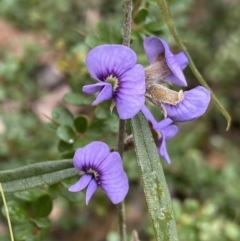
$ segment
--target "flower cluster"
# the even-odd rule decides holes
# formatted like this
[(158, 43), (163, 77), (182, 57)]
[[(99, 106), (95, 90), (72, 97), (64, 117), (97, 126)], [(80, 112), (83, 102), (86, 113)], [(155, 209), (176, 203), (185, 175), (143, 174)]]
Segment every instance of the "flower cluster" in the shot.
[[(187, 87), (187, 82), (183, 73), (183, 69), (187, 67), (189, 61), (187, 56), (184, 52), (174, 55), (170, 50), (166, 41), (162, 39), (154, 37), (149, 37), (144, 40), (144, 47), (149, 64), (146, 68), (137, 63), (137, 57), (134, 51), (125, 46), (119, 45), (103, 45), (93, 48), (88, 54), (86, 58), (86, 65), (91, 76), (97, 83), (84, 86), (82, 90), (87, 94), (98, 94), (92, 105), (97, 105), (103, 101), (112, 100), (111, 111), (115, 105), (120, 119), (129, 119), (133, 117), (141, 110), (149, 122), (158, 149), (159, 155), (169, 163), (171, 162), (170, 158), (167, 151), (166, 141), (176, 135), (178, 131), (178, 127), (172, 122), (184, 122), (196, 119), (205, 113), (210, 101), (210, 92), (201, 85), (187, 91), (175, 91), (166, 86), (167, 84)], [(124, 172), (121, 158), (118, 152), (110, 152), (109, 147), (105, 143), (95, 141), (88, 145), (77, 150), (74, 156), (73, 161), (74, 166), (84, 174), (79, 181), (70, 187), (68, 191), (75, 192), (80, 191), (87, 187), (86, 196), (86, 202), (87, 204), (98, 187), (101, 187), (112, 202), (116, 204), (122, 201), (125, 197), (128, 191), (128, 179), (126, 173)], [(157, 122), (145, 104), (145, 97), (158, 107), (163, 113), (165, 118), (161, 122)]]

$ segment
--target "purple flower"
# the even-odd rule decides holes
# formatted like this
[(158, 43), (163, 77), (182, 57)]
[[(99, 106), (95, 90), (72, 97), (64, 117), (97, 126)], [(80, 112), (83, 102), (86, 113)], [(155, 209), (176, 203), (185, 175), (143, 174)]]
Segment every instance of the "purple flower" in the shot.
[(163, 105), (164, 108), (166, 113), (167, 113), (167, 117), (171, 118), (173, 121), (180, 122), (184, 122), (196, 119), (197, 118), (204, 114), (209, 104), (211, 97), (210, 92), (205, 88), (201, 86), (198, 86), (190, 90), (183, 93), (183, 100), (176, 105), (164, 104)]
[(178, 53), (180, 54), (175, 55), (171, 52), (168, 45), (166, 41), (162, 39), (154, 37), (147, 37), (144, 41), (144, 47), (147, 57), (149, 63), (151, 64), (163, 53), (168, 67), (169, 69), (169, 74), (165, 78), (171, 83), (181, 86), (187, 86), (187, 84), (186, 80), (182, 71), (187, 66), (189, 61), (185, 53), (183, 52)]
[(157, 132), (158, 136), (157, 145), (159, 155), (164, 159), (170, 164), (171, 162), (169, 155), (167, 151), (166, 140), (170, 139), (176, 135), (178, 131), (178, 127), (175, 125), (171, 125), (172, 121), (173, 122), (170, 118), (166, 118), (159, 122), (157, 122), (149, 110), (146, 106), (143, 106), (141, 110), (149, 122), (150, 121), (152, 124), (153, 130)]
[(143, 66), (136, 64), (137, 58), (135, 52), (126, 46), (120, 45), (103, 45), (96, 47), (89, 52), (86, 58), (86, 65), (92, 77), (96, 79), (99, 83), (84, 86), (82, 90), (86, 93), (89, 94), (99, 93), (96, 99), (92, 104), (96, 105), (103, 101), (113, 99), (115, 103), (118, 113), (121, 119), (127, 119), (131, 118), (139, 112), (145, 101), (145, 75)]
[(111, 152), (108, 146), (104, 142), (95, 141), (82, 148), (80, 148), (76, 151), (73, 159), (73, 163), (76, 168), (85, 174), (80, 178), (78, 182), (71, 186), (68, 190), (72, 192), (77, 192), (82, 190), (87, 187), (86, 198), (86, 204), (88, 204), (90, 199), (99, 186), (102, 188), (111, 201), (115, 204), (120, 203), (125, 197), (127, 193), (129, 188), (128, 179), (126, 174), (123, 169), (123, 164), (120, 156), (118, 152)]

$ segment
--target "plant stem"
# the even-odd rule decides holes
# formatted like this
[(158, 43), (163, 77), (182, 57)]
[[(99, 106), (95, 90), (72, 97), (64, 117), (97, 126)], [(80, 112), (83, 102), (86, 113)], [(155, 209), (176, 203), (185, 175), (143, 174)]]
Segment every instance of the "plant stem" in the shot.
[(226, 130), (230, 129), (231, 121), (231, 117), (227, 111), (219, 101), (218, 99), (212, 91), (196, 67), (189, 53), (188, 52), (186, 47), (178, 34), (170, 13), (168, 6), (167, 0), (156, 0), (158, 4), (159, 8), (164, 20), (172, 35), (179, 47), (185, 52), (188, 57), (189, 61), (189, 65), (193, 73), (200, 83), (201, 84), (207, 88), (208, 88), (211, 93), (213, 99), (218, 108), (222, 114), (223, 114), (227, 121), (227, 126)]
[(0, 181), (0, 192), (2, 196), (3, 204), (4, 202), (4, 207), (5, 211), (8, 224), (9, 228), (10, 235), (11, 241), (15, 241), (14, 240), (13, 232), (10, 219), (9, 214), (9, 213), (5, 197), (4, 192)]
[(123, 42), (122, 44), (129, 47), (130, 45), (131, 32), (132, 18), (132, 0), (124, 0), (124, 15), (123, 30), (122, 39), (123, 37)]
[[(124, 0), (124, 15), (123, 26), (123, 30), (122, 34), (123, 42), (122, 44), (128, 47), (130, 46), (131, 29), (132, 21), (132, 0)], [(126, 231), (125, 214), (125, 209), (124, 200), (119, 204), (117, 205), (118, 209), (118, 220), (119, 224), (120, 240), (123, 241), (127, 241)], [(123, 154), (124, 147), (125, 127), (125, 120), (120, 119), (119, 122), (118, 143), (118, 151), (122, 158)]]

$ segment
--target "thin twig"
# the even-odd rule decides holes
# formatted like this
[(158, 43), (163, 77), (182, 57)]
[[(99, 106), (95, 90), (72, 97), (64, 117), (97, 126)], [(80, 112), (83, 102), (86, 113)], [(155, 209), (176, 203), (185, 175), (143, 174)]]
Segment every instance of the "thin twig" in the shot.
[(3, 189), (1, 183), (0, 184), (0, 192), (2, 196), (3, 204), (4, 202), (4, 207), (6, 214), (6, 216), (9, 228), (10, 235), (11, 241), (14, 241), (14, 238), (11, 224), (10, 217), (9, 218), (9, 213), (5, 197)]
[[(132, 0), (125, 0), (124, 3), (124, 12), (123, 31), (122, 36), (123, 40), (122, 44), (128, 47), (130, 47), (131, 32), (132, 18)], [(119, 204), (118, 205), (118, 217), (120, 236), (120, 240), (123, 241), (127, 241), (126, 231), (125, 214), (125, 209), (124, 200)], [(123, 155), (124, 146), (125, 128), (125, 120), (120, 119), (119, 122), (118, 143), (118, 151), (120, 154), (122, 158)]]

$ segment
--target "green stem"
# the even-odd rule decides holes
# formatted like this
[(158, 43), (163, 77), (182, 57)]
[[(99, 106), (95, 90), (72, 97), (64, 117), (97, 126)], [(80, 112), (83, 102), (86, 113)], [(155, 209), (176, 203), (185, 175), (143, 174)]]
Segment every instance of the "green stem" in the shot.
[(180, 48), (187, 54), (189, 61), (189, 65), (191, 69), (195, 76), (201, 84), (207, 88), (208, 88), (211, 93), (213, 99), (218, 108), (225, 117), (227, 121), (227, 131), (230, 127), (231, 123), (231, 117), (227, 111), (218, 100), (217, 98), (212, 91), (196, 67), (189, 53), (188, 52), (186, 47), (179, 36), (171, 16), (171, 14), (168, 7), (167, 0), (157, 0), (158, 5), (163, 17), (163, 18), (171, 33), (179, 47)]
[(15, 241), (14, 240), (13, 232), (10, 219), (7, 205), (3, 189), (0, 181), (0, 192), (2, 196), (2, 199), (3, 201), (6, 214), (6, 216), (9, 228), (10, 235), (11, 241)]
[[(125, 207), (124, 200), (119, 204), (117, 205), (118, 213), (118, 221), (119, 225), (120, 239), (121, 241), (125, 241), (127, 240), (126, 235), (126, 231), (125, 214)], [(120, 119), (119, 122), (118, 147), (118, 151), (122, 158), (123, 154), (124, 146), (125, 126), (125, 120)]]
[[(124, 12), (123, 31), (122, 36), (123, 40), (122, 44), (128, 47), (130, 47), (131, 32), (132, 18), (132, 0), (124, 0)], [(126, 241), (127, 239), (126, 230), (125, 213), (125, 209), (124, 200), (119, 204), (117, 205), (118, 211), (118, 220), (119, 224), (120, 240), (122, 241)], [(118, 151), (122, 158), (123, 154), (124, 148), (125, 126), (125, 120), (119, 120), (118, 141)]]

